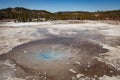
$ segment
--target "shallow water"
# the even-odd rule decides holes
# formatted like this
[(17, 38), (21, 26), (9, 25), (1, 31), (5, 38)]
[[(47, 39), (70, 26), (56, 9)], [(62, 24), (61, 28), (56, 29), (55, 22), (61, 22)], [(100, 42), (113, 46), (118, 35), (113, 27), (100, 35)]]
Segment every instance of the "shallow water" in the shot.
[(61, 58), (65, 56), (63, 52), (51, 51), (47, 51), (49, 52), (40, 52), (42, 53), (38, 54), (38, 58), (44, 60), (55, 60)]

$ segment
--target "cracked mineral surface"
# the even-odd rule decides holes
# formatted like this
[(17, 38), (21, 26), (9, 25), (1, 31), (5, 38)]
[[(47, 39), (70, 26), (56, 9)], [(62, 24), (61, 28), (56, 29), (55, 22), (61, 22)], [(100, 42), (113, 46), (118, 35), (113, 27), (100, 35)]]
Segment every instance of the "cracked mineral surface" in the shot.
[(120, 63), (120, 34), (119, 29), (120, 31), (120, 24), (116, 24), (116, 22), (114, 21), (79, 21), (76, 23), (70, 23), (73, 21), (55, 21), (53, 22), (45, 22), (17, 23), (4, 23), (0, 24), (0, 76), (0, 80), (115, 80), (113, 79), (118, 80), (120, 79), (120, 66), (119, 61)]

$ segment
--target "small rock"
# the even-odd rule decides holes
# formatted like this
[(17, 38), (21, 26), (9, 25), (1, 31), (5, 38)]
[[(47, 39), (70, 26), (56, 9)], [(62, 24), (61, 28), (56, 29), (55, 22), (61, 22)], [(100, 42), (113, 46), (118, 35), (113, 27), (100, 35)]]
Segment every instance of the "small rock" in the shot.
[(92, 67), (90, 66), (92, 65), (88, 65), (88, 68)]
[(80, 65), (80, 62), (76, 61), (78, 62), (74, 62), (79, 65)]
[(17, 71), (17, 69), (12, 69), (15, 71)]
[(110, 71), (110, 73), (113, 73), (113, 71)]
[(41, 79), (45, 77), (44, 76), (40, 76)]
[(72, 69), (69, 69), (70, 72), (75, 73), (76, 73), (76, 71)]
[(71, 63), (65, 63), (69, 65)]
[(89, 61), (88, 64), (91, 64)]
[(94, 75), (95, 78), (97, 78), (97, 75)]
[(87, 71), (86, 67), (84, 70)]
[(81, 74), (77, 74), (76, 76), (78, 79), (83, 76), (85, 75)]
[(48, 78), (46, 77), (44, 77), (45, 80)]
[(27, 51), (24, 51), (24, 53), (27, 53)]
[(77, 80), (76, 77), (72, 77), (72, 80)]

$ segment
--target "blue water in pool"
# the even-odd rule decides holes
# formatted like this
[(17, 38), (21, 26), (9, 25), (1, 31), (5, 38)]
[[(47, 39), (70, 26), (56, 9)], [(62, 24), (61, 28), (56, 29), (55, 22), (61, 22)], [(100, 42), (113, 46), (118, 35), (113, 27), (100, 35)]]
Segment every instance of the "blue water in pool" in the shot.
[(58, 59), (64, 56), (63, 53), (59, 52), (43, 52), (38, 55), (39, 59), (48, 60), (53, 60)]

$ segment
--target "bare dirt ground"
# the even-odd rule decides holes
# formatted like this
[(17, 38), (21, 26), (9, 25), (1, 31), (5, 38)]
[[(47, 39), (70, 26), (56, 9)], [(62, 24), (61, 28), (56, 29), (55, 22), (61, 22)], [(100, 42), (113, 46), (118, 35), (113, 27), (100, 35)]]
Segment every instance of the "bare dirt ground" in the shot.
[[(19, 56), (24, 53), (28, 53), (26, 54), (28, 55), (32, 55), (28, 52), (30, 48), (32, 52), (32, 50), (36, 52), (41, 47), (41, 43), (40, 45), (41, 40), (46, 40), (48, 41), (44, 44), (51, 42), (47, 38), (52, 38), (54, 43), (55, 45), (58, 43), (54, 42), (55, 38), (61, 38), (57, 40), (60, 41), (60, 44), (64, 45), (66, 49), (65, 50), (69, 51), (69, 48), (66, 48), (66, 45), (70, 47), (70, 51), (71, 50), (73, 50), (73, 53), (70, 53), (71, 56), (74, 52), (74, 58), (70, 60), (72, 61), (62, 59), (65, 61), (64, 64), (59, 62), (60, 61), (53, 63), (49, 63), (51, 66), (51, 64), (55, 65), (60, 64), (65, 67), (65, 70), (60, 68), (58, 73), (59, 75), (60, 69), (64, 74), (63, 70), (68, 73), (68, 77), (62, 78), (61, 80), (67, 79), (70, 80), (120, 80), (120, 72), (119, 74), (120, 66), (120, 22), (118, 21), (72, 21), (68, 20), (70, 21), (59, 21), (49, 22), (45, 22), (17, 23), (0, 23), (0, 55), (1, 53), (0, 60), (0, 80), (54, 80), (55, 73), (51, 76), (53, 77), (47, 75), (52, 73), (40, 69), (36, 70), (42, 71), (41, 75), (41, 72), (34, 72), (36, 69), (38, 67), (42, 67), (39, 64), (36, 66), (35, 62), (38, 60), (34, 59), (32, 59), (36, 61), (32, 63), (26, 62), (24, 61), (30, 60), (23, 56), (27, 56), (26, 55), (22, 55), (23, 57), (19, 59)], [(33, 50), (34, 48), (28, 46), (28, 48), (24, 47), (21, 47), (24, 49), (18, 48), (22, 46), (21, 43), (22, 44), (27, 43), (27, 45), (31, 44), (30, 40), (31, 41), (35, 41), (34, 45), (35, 49), (36, 50)], [(39, 44), (39, 48), (35, 46)], [(80, 53), (78, 54), (76, 58), (76, 53)], [(39, 43), (36, 43), (36, 39)], [(86, 59), (81, 59), (80, 57), (84, 58)], [(50, 46), (46, 46), (45, 48), (49, 47)], [(36, 68), (34, 69), (31, 70), (31, 68)], [(59, 80), (58, 77), (55, 79)], [(105, 49), (107, 51), (102, 51)], [(11, 56), (11, 51), (13, 52)], [(44, 64), (43, 63), (42, 68), (43, 66), (44, 68)], [(45, 67), (46, 68), (43, 69), (49, 69)], [(12, 48), (17, 47), (14, 49)], [(58, 48), (61, 49), (61, 47)], [(79, 51), (82, 50), (82, 52)], [(66, 38), (68, 39), (63, 39)], [(23, 66), (26, 65), (28, 66)]]

